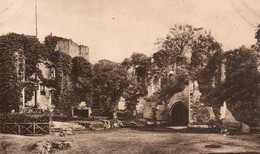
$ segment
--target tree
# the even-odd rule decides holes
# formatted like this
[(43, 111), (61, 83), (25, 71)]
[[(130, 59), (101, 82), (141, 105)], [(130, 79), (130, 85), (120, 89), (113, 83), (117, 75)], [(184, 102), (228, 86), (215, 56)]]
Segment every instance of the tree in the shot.
[(259, 23), (257, 31), (255, 35), (255, 37), (257, 40), (256, 44), (251, 48), (254, 50), (256, 50), (257, 54), (257, 61), (259, 71), (260, 69), (260, 25)]
[(139, 66), (145, 68), (147, 68), (149, 64), (149, 58), (145, 55), (143, 53), (139, 53), (135, 52), (130, 56), (132, 57), (124, 59), (123, 63), (122, 61), (122, 66), (123, 66), (127, 69), (128, 69), (132, 66)]
[(258, 125), (260, 121), (259, 120), (260, 114), (259, 109), (260, 111), (260, 72), (256, 69), (258, 69), (257, 60), (257, 53), (253, 50), (248, 49), (242, 46), (241, 48), (233, 50), (225, 54), (226, 61), (226, 81), (221, 86), (220, 90), (220, 95), (227, 103), (228, 108), (229, 108), (236, 119), (250, 125)]
[(219, 43), (215, 41), (211, 34), (207, 32), (201, 28), (195, 28), (189, 25), (176, 25), (170, 29), (170, 33), (166, 37), (165, 39), (161, 39), (155, 44), (158, 45), (158, 52), (154, 53), (153, 56), (154, 61), (153, 63), (153, 67), (159, 67), (162, 73), (168, 70), (169, 66), (174, 67), (178, 66), (182, 66), (187, 69), (197, 70), (203, 68), (207, 64), (208, 60), (213, 54), (217, 52), (221, 52), (221, 48)]
[(79, 101), (85, 101), (89, 103), (91, 102), (91, 99), (93, 87), (93, 75), (94, 77), (93, 71), (93, 67), (90, 62), (88, 62), (85, 58), (81, 57), (74, 57), (72, 60), (72, 69), (71, 76), (73, 85), (73, 89), (76, 94), (77, 98), (78, 96)]
[(257, 28), (258, 28), (256, 32), (255, 37), (257, 39), (257, 43), (260, 44), (260, 23)]
[(117, 111), (117, 104), (124, 90), (127, 86), (127, 76), (128, 72), (119, 64), (112, 62), (108, 60), (102, 60), (100, 61), (94, 65), (94, 97), (94, 102), (98, 104), (99, 108), (108, 114), (112, 117), (112, 112), (114, 116), (114, 118), (115, 118)]
[[(213, 107), (216, 116), (218, 120), (220, 113), (220, 108), (225, 100), (228, 108), (236, 119), (237, 120), (245, 123), (251, 125), (256, 125), (259, 123), (260, 95), (259, 97), (260, 89), (260, 78), (258, 69), (259, 65), (259, 41), (260, 27), (259, 25), (255, 37), (257, 41), (256, 45), (253, 45), (251, 49), (248, 49), (242, 46), (240, 48), (223, 53), (216, 53), (209, 61), (205, 68), (200, 72), (198, 80), (199, 84), (199, 90), (201, 91), (202, 95), (201, 101), (205, 102), (205, 104)], [(221, 82), (221, 72), (223, 68), (221, 68), (224, 63), (226, 74), (226, 80)]]
[[(220, 108), (224, 101), (226, 101), (228, 109), (231, 111), (236, 120), (243, 122), (250, 125), (257, 125), (259, 122), (260, 112), (259, 114), (260, 104), (260, 95), (259, 97), (260, 89), (260, 74), (257, 70), (257, 55), (256, 51), (241, 47), (241, 48), (229, 51), (222, 55), (217, 55), (217, 57), (211, 59), (210, 62), (203, 71), (202, 76), (199, 81), (200, 89), (203, 95), (203, 102), (210, 102), (206, 104), (211, 106), (215, 109)], [(221, 63), (225, 62), (226, 77), (224, 81), (220, 79), (221, 67)], [(214, 87), (212, 82), (215, 82)], [(215, 79), (215, 81), (212, 80)]]
[[(203, 28), (195, 28), (189, 25), (176, 25), (170, 29), (170, 33), (166, 37), (165, 39), (161, 39), (155, 44), (158, 45), (158, 51), (153, 54), (153, 61), (151, 65), (150, 78), (154, 76), (159, 76), (162, 82), (161, 89), (158, 93), (158, 100), (163, 100), (167, 101), (175, 93), (183, 90), (188, 83), (188, 80), (198, 80), (200, 72), (205, 68), (214, 54), (220, 54), (222, 51), (220, 44), (212, 37), (210, 33), (206, 32)], [(173, 77), (169, 77), (169, 72), (174, 71)]]

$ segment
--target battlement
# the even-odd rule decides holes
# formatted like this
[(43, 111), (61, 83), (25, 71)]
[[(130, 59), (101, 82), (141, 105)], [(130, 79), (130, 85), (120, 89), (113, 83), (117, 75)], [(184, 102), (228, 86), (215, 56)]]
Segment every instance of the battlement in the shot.
[(71, 56), (72, 58), (77, 56), (81, 56), (88, 60), (89, 62), (89, 50), (88, 46), (80, 45), (77, 44), (70, 39), (59, 39), (61, 40), (57, 41), (55, 48), (55, 51), (60, 51), (67, 54)]

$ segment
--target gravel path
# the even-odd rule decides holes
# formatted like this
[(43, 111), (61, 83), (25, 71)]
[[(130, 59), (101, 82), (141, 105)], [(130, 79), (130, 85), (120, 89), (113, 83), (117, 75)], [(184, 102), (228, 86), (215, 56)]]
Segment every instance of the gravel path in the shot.
[(73, 135), (68, 135), (64, 137), (58, 137), (54, 135), (38, 136), (22, 136), (14, 135), (0, 134), (0, 153), (32, 153), (29, 149), (34, 143), (41, 141), (57, 141), (59, 140), (70, 141), (72, 148), (68, 150), (55, 151), (55, 153), (66, 153), (70, 154), (91, 153), (153, 153), (205, 153), (244, 152), (246, 153), (251, 152), (260, 153), (260, 134), (256, 134), (225, 136), (218, 134), (183, 133), (181, 132), (141, 130), (126, 128), (115, 129), (96, 131), (87, 131), (77, 132)]

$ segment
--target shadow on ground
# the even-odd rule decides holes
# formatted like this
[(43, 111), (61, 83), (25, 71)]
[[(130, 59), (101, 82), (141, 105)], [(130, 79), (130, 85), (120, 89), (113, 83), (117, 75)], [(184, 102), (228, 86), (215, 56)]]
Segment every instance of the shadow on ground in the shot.
[(142, 131), (159, 132), (171, 132), (188, 133), (204, 133), (202, 134), (209, 133), (220, 133), (220, 129), (203, 129), (187, 128), (183, 128), (181, 129), (168, 126), (149, 126), (145, 127), (131, 127), (131, 129), (136, 130)]

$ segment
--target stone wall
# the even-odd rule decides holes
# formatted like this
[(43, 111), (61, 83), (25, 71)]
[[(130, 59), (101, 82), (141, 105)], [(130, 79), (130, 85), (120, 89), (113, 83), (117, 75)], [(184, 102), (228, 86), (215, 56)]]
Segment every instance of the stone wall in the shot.
[(60, 51), (67, 54), (71, 56), (72, 58), (77, 56), (81, 56), (88, 60), (89, 62), (89, 48), (86, 46), (81, 45), (77, 45), (76, 43), (71, 40), (67, 39), (62, 39), (64, 40), (59, 40), (56, 45), (55, 50), (56, 51)]
[(120, 97), (120, 99), (118, 103), (118, 109), (121, 110), (125, 110), (126, 108), (125, 104), (126, 106), (126, 102), (124, 97)]
[(142, 97), (138, 99), (138, 102), (136, 106), (137, 116), (143, 117), (144, 111), (144, 106), (146, 102), (147, 101), (143, 98), (145, 97)]
[[(25, 82), (25, 60), (24, 51), (20, 49), (18, 51), (14, 52), (15, 63), (14, 64), (16, 69), (16, 73), (19, 80), (23, 83)], [(22, 104), (22, 108), (24, 106), (25, 96), (25, 88), (23, 88), (22, 91), (22, 96), (21, 100)]]
[(139, 113), (143, 113), (143, 118), (150, 120), (165, 121), (169, 121), (167, 122), (171, 123), (171, 111), (173, 106), (177, 103), (181, 102), (186, 106), (187, 106), (189, 113), (188, 117), (189, 119), (189, 125), (204, 125), (209, 123), (210, 119), (214, 119), (214, 114), (211, 108), (209, 107), (204, 106), (204, 104), (200, 102), (201, 93), (199, 91), (198, 87), (198, 83), (195, 81), (191, 81), (188, 83), (190, 84), (185, 86), (184, 90), (173, 95), (170, 99), (168, 103), (159, 104), (156, 102), (142, 102), (143, 106), (143, 112), (140, 111), (141, 107), (138, 111)]
[(151, 96), (161, 88), (161, 77), (159, 77), (153, 76), (151, 80), (148, 85), (147, 89), (148, 95), (148, 97)]
[[(43, 110), (47, 110), (51, 107), (52, 103), (52, 90), (54, 89), (46, 87), (41, 84), (41, 82), (38, 76), (37, 81), (38, 79), (39, 83), (36, 90), (37, 98), (37, 104), (38, 108)], [(42, 71), (42, 74), (45, 79), (51, 79), (52, 77), (51, 72), (51, 68), (48, 68), (46, 64), (46, 63), (50, 63), (48, 62), (42, 62), (38, 64), (38, 68)], [(32, 106), (32, 108), (35, 104), (35, 91), (33, 96), (31, 100), (26, 103), (26, 106)], [(32, 77), (36, 76), (33, 73)]]
[(209, 114), (212, 113), (214, 113), (210, 111), (210, 108), (208, 108), (202, 103), (200, 101), (201, 94), (198, 88), (199, 85), (198, 85), (197, 81), (190, 81), (189, 84), (189, 124), (192, 125), (201, 125), (208, 124), (210, 120), (211, 116), (212, 117), (214, 116)]
[[(41, 88), (41, 86), (38, 86), (37, 91), (37, 105), (38, 109), (44, 110), (48, 110), (51, 106), (52, 104), (51, 99), (52, 101), (52, 96), (51, 89), (46, 87), (45, 87), (43, 91)], [(35, 102), (35, 96), (33, 96), (31, 100), (32, 101), (28, 101), (27, 103), (27, 106), (34, 106)]]
[(168, 109), (170, 110), (173, 105), (178, 102), (182, 102), (187, 106), (189, 106), (189, 86), (187, 86), (189, 85), (185, 86), (184, 90), (173, 95), (170, 100), (168, 104)]

